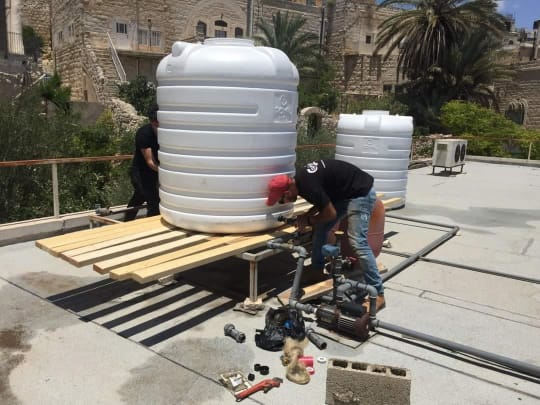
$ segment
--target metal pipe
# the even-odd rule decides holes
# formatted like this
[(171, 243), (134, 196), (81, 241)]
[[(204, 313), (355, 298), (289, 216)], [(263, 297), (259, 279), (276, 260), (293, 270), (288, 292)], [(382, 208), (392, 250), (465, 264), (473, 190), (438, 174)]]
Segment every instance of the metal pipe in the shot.
[[(517, 280), (522, 281), (540, 284), (540, 279), (506, 273), (473, 266), (466, 265), (458, 263), (447, 261), (423, 257), (419, 257), (418, 260), (421, 261), (438, 264), (479, 272), (496, 276), (508, 278)], [(383, 249), (382, 252), (397, 256), (408, 257), (412, 255), (408, 253), (392, 251), (387, 249)]]
[(51, 165), (52, 171), (52, 177), (53, 199), (53, 213), (54, 217), (58, 218), (60, 214), (59, 193), (58, 172), (57, 165), (58, 164), (54, 163)]
[(372, 320), (371, 325), (374, 330), (381, 328), (424, 341), (434, 345), (440, 347), (453, 351), (471, 355), (481, 359), (489, 361), (513, 370), (536, 378), (540, 378), (540, 367), (503, 356), (450, 341), (420, 332), (382, 321), (378, 320)]
[(299, 257), (297, 261), (297, 266), (289, 300), (295, 300), (299, 298), (299, 294), (302, 274), (305, 260), (308, 256), (307, 250), (302, 246), (297, 246), (289, 243), (285, 243), (277, 242), (277, 240), (272, 240), (266, 243), (268, 248), (275, 249), (280, 249), (289, 251), (293, 251), (298, 253)]
[(442, 227), (452, 228), (448, 232), (436, 240), (432, 242), (419, 251), (415, 253), (402, 262), (395, 266), (382, 276), (383, 282), (389, 280), (414, 263), (421, 257), (426, 255), (456, 235), (459, 230), (459, 227), (450, 225), (436, 223), (434, 222), (407, 218), (391, 215), (387, 215), (387, 217), (397, 219)]
[(344, 294), (344, 292), (352, 288), (358, 291), (361, 290), (365, 290), (368, 292), (369, 298), (370, 303), (369, 314), (371, 320), (375, 320), (376, 316), (376, 301), (378, 293), (377, 289), (373, 286), (362, 283), (354, 280), (346, 279), (341, 279), (338, 286), (336, 290), (336, 296), (342, 298)]

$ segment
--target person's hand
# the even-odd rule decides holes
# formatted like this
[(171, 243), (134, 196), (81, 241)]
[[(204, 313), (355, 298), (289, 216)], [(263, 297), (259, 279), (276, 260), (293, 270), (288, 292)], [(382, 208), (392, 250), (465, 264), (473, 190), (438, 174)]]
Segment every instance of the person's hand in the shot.
[(302, 233), (305, 229), (306, 227), (311, 226), (309, 222), (309, 215), (304, 214), (297, 217), (296, 225), (298, 229), (298, 232)]

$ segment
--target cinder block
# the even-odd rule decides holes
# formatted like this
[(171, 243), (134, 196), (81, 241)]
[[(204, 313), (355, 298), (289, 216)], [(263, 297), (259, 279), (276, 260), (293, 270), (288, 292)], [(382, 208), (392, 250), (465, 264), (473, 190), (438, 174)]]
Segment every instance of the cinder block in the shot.
[(328, 364), (326, 387), (326, 404), (333, 405), (365, 404), (374, 405), (410, 405), (410, 390), (411, 384), (410, 371), (403, 368), (337, 359), (329, 359)]

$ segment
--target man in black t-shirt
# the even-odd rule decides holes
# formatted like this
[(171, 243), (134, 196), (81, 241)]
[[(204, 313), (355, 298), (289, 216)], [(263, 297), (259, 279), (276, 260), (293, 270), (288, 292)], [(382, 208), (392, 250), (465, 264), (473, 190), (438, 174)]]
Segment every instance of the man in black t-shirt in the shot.
[[(159, 215), (159, 193), (158, 170), (158, 151), (159, 147), (157, 137), (158, 126), (157, 113), (158, 109), (157, 106), (151, 109), (148, 114), (150, 123), (143, 126), (137, 131), (135, 139), (135, 150), (130, 174), (134, 190), (133, 194), (126, 207), (135, 207), (147, 202), (147, 217)], [(135, 219), (138, 209), (133, 209), (126, 212), (123, 220), (128, 221)]]
[(348, 229), (347, 234), (349, 242), (358, 259), (366, 283), (375, 287), (378, 291), (377, 310), (384, 307), (384, 287), (377, 267), (375, 258), (367, 240), (368, 227), (376, 199), (376, 193), (373, 186), (374, 180), (372, 176), (353, 165), (344, 161), (327, 159), (312, 162), (296, 172), (294, 179), (284, 175), (275, 176), (270, 182), (267, 205), (273, 205), (277, 202), (284, 203), (294, 202), (299, 195), (314, 206), (307, 213), (297, 217), (297, 227), (300, 232), (307, 226), (314, 227), (312, 250), (312, 266), (314, 271), (322, 271), (324, 266), (324, 258), (321, 251), (322, 247), (327, 241), (328, 233), (338, 221), (346, 217), (348, 218)]

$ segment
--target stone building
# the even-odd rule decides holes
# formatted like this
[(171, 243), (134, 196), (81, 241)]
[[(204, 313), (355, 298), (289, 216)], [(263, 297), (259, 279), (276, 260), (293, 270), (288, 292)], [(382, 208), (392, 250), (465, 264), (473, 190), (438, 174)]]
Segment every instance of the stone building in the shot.
[(385, 92), (393, 92), (400, 79), (397, 69), (397, 53), (390, 56), (387, 60), (383, 62), (383, 56), (387, 50), (383, 48), (376, 57), (373, 54), (379, 26), (384, 20), (394, 15), (397, 11), (391, 8), (378, 8), (375, 0), (337, 0), (328, 9), (328, 20), (327, 43), (328, 55), (336, 71), (337, 87), (343, 95), (351, 97), (370, 95), (380, 96)]
[(501, 62), (508, 64), (515, 70), (515, 74), (512, 78), (495, 83), (495, 87), (499, 100), (499, 109), (509, 118), (517, 123), (529, 128), (540, 129), (540, 61), (539, 57), (540, 47), (539, 39), (540, 23), (540, 19), (534, 23), (531, 35), (526, 37), (519, 41), (512, 38), (508, 39), (504, 45), (505, 57)]
[(261, 18), (269, 18), (279, 9), (308, 16), (309, 28), (320, 32), (320, 14), (322, 0), (287, 1), (283, 0), (268, 0), (264, 1), (250, 0), (108, 0), (50, 0), (49, 18), (45, 15), (38, 22), (35, 0), (22, 0), (27, 2), (23, 12), (23, 18), (42, 32), (41, 24), (50, 20), (50, 39), (54, 69), (58, 71), (66, 84), (71, 85), (73, 98), (79, 100), (105, 102), (117, 93), (117, 83), (143, 75), (153, 82), (157, 64), (169, 51), (176, 40), (193, 42), (208, 37), (242, 37), (251, 36), (253, 28)]
[(117, 93), (117, 83), (141, 75), (153, 80), (157, 64), (170, 50), (175, 41), (195, 41), (210, 37), (252, 37), (259, 21), (268, 20), (279, 10), (301, 15), (307, 19), (306, 28), (319, 36), (321, 46), (326, 48), (337, 71), (337, 87), (348, 95), (380, 95), (385, 90), (392, 90), (397, 78), (393, 61), (382, 63), (381, 58), (372, 56), (378, 23), (395, 11), (377, 10), (374, 0), (163, 0), (19, 0), (23, 2), (22, 17), (24, 24), (32, 26), (50, 45), (51, 70), (58, 70), (65, 83), (71, 85), (73, 98), (77, 100), (96, 101), (104, 103)]

